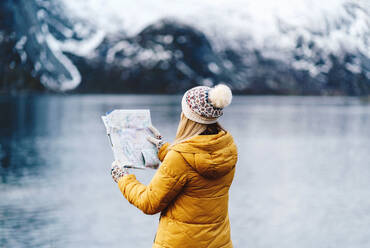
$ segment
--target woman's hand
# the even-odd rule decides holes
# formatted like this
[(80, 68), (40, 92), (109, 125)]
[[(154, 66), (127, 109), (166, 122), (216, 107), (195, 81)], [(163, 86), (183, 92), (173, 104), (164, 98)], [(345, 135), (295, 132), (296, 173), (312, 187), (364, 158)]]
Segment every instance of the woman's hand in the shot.
[(163, 138), (159, 131), (153, 126), (150, 126), (149, 129), (154, 135), (156, 137), (147, 136), (147, 140), (155, 145), (156, 145), (157, 149), (159, 149), (163, 146), (164, 142), (162, 139)]
[(118, 161), (114, 161), (112, 164), (111, 174), (114, 181), (117, 183), (119, 179), (125, 175), (129, 174), (129, 172), (127, 168), (122, 168), (120, 165)]

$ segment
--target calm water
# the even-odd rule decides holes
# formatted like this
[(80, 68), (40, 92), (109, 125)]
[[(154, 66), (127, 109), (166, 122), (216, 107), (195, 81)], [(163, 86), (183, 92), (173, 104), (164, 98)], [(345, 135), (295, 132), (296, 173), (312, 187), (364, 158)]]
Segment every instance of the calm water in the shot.
[[(294, 97), (235, 97), (233, 104), (226, 111), (221, 123), (234, 135), (240, 154), (235, 180), (231, 188), (230, 211), (233, 241), (236, 247), (280, 248), (343, 247), (370, 248), (370, 106), (352, 98)], [(110, 177), (110, 166), (113, 158), (100, 115), (114, 108), (150, 108), (153, 122), (169, 140), (173, 140), (180, 111), (180, 96), (158, 96), (78, 95), (72, 96), (42, 96), (0, 97), (0, 142), (0, 247), (151, 247), (159, 216), (147, 216), (127, 203)], [(137, 175), (142, 182), (148, 183), (154, 171), (137, 171)]]

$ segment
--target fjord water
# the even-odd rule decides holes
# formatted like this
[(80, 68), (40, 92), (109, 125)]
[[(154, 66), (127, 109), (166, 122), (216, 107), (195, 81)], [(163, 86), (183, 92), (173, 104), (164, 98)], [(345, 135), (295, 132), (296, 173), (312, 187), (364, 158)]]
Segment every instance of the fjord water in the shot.
[[(229, 212), (231, 221), (232, 237), (235, 247), (281, 247), (288, 248), (331, 247), (342, 248), (353, 247), (364, 248), (370, 245), (370, 105), (356, 98), (340, 97), (251, 97), (235, 96), (231, 106), (227, 108), (221, 122), (233, 135), (238, 146), (239, 156), (235, 179), (231, 188)], [(168, 140), (173, 140), (180, 112), (180, 96), (96, 95), (41, 95), (14, 96), (0, 96), (0, 142), (0, 247), (151, 247), (159, 216), (146, 216), (125, 200), (110, 176), (110, 167), (113, 157), (100, 116), (111, 109), (118, 108), (136, 109), (150, 108), (153, 122)], [(148, 183), (155, 171), (134, 171), (142, 182)]]

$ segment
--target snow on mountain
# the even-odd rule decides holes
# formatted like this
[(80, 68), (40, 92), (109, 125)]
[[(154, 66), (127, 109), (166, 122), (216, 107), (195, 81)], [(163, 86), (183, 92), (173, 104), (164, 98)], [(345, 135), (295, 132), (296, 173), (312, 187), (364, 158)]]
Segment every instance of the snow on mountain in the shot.
[[(110, 0), (77, 0), (73, 1), (63, 0), (68, 16), (88, 20), (99, 29), (111, 33), (115, 33), (123, 31), (129, 36), (135, 35), (147, 26), (163, 18), (173, 17), (182, 22), (195, 27), (206, 34), (216, 48), (222, 49), (226, 46), (237, 48), (248, 46), (252, 46), (258, 49), (271, 49), (292, 50), (296, 44), (296, 38), (301, 35), (305, 37), (310, 36), (317, 41), (318, 45), (330, 52), (340, 53), (344, 48), (352, 51), (356, 49), (370, 58), (370, 51), (368, 47), (370, 27), (369, 10), (370, 3), (365, 0), (361, 1), (335, 0), (297, 0), (293, 2), (289, 0), (261, 0), (257, 1), (249, 0), (222, 0), (216, 1), (212, 0), (198, 1), (193, 0), (184, 2), (178, 1), (162, 0), (154, 2), (148, 0), (134, 1)], [(254, 41), (250, 45), (250, 39)]]
[[(258, 89), (262, 92), (283, 89), (281, 92), (289, 92), (289, 88), (294, 88), (293, 92), (312, 93), (319, 92), (324, 87), (353, 94), (363, 94), (370, 91), (370, 3), (366, 0), (283, 0), (279, 1), (269, 0), (227, 0), (181, 1), (159, 0), (154, 2), (147, 0), (130, 1), (120, 0), (61, 0), (53, 2), (42, 0), (27, 1), (21, 0), (14, 4), (6, 0), (8, 9), (15, 18), (13, 23), (16, 34), (16, 47), (21, 61), (31, 60), (34, 66), (33, 73), (40, 75), (41, 82), (48, 88), (62, 91), (76, 89), (87, 78), (86, 73), (97, 64), (109, 75), (112, 70), (118, 73), (124, 69), (125, 76), (119, 76), (120, 80), (133, 80), (132, 75), (144, 73), (152, 73), (168, 81), (180, 79), (171, 70), (177, 70), (189, 82), (196, 81), (200, 84), (212, 84), (225, 80), (239, 90)], [(197, 62), (206, 63), (204, 68), (199, 69), (194, 66)], [(201, 43), (188, 44), (184, 37)], [(191, 54), (193, 50), (201, 53), (200, 57), (195, 54)], [(141, 39), (148, 39), (154, 41), (149, 43)], [(159, 75), (158, 68), (162, 71)]]
[[(214, 48), (218, 51), (231, 48), (237, 51), (242, 51), (246, 49), (258, 49), (265, 58), (278, 59), (290, 64), (296, 70), (307, 70), (313, 78), (320, 73), (327, 73), (333, 65), (328, 56), (334, 55), (343, 60), (346, 53), (353, 54), (362, 54), (365, 58), (370, 58), (370, 25), (369, 2), (365, 1), (331, 0), (298, 0), (293, 2), (289, 0), (273, 1), (275, 0), (245, 1), (238, 0), (230, 1), (226, 0), (214, 1), (184, 1), (186, 2), (163, 0), (154, 2), (146, 0), (138, 1), (131, 1), (113, 0), (109, 1), (99, 0), (82, 0), (78, 1), (63, 1), (70, 16), (76, 16), (82, 19), (89, 19), (99, 29), (111, 33), (115, 33), (124, 31), (127, 36), (134, 36), (145, 27), (165, 17), (173, 17), (182, 22), (195, 27), (206, 34)], [(346, 63), (346, 68), (353, 73), (360, 73), (363, 69), (359, 58)], [(295, 59), (296, 54), (292, 53), (296, 48), (299, 39), (311, 42), (304, 45), (300, 52), (301, 59)], [(320, 54), (319, 59), (325, 61), (318, 64), (312, 51), (309, 47), (313, 42)], [(370, 70), (365, 70), (365, 76), (370, 80)], [(95, 17), (91, 20), (91, 16)]]

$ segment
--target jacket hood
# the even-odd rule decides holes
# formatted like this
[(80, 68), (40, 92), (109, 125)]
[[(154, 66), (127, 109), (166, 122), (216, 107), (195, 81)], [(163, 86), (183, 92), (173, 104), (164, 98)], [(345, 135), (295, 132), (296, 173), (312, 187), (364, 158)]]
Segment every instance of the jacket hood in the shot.
[(232, 136), (227, 132), (221, 130), (218, 134), (212, 135), (198, 135), (181, 143), (175, 145), (170, 149), (180, 152), (189, 165), (205, 178), (215, 179), (223, 176), (227, 174), (232, 170), (233, 170), (237, 161), (237, 149)]

